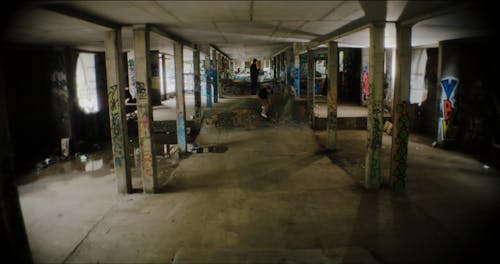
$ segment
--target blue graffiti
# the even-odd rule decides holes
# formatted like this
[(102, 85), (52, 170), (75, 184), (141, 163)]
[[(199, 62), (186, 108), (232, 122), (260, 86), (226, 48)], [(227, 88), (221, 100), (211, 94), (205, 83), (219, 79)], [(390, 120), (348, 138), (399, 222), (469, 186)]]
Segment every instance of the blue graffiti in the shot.
[(441, 81), (441, 85), (445, 92), (448, 100), (449, 98), (450, 100), (451, 95), (456, 87), (458, 82), (458, 80), (453, 78), (446, 78)]

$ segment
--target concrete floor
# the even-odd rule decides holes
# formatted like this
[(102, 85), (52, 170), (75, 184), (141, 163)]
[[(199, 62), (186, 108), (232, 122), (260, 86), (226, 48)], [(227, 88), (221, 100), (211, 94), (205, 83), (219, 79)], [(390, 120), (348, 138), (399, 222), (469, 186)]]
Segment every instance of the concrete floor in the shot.
[[(247, 250), (315, 250), (339, 263), (480, 263), (488, 257), (499, 259), (494, 250), (499, 233), (498, 218), (500, 187), (499, 171), (486, 166), (467, 155), (430, 147), (430, 139), (414, 136), (410, 138), (407, 189), (405, 194), (395, 194), (385, 188), (377, 192), (366, 191), (359, 185), (363, 177), (366, 131), (344, 130), (338, 133), (339, 150), (331, 154), (322, 150), (326, 132), (315, 132), (301, 124), (277, 124), (253, 129), (203, 128), (196, 141), (200, 144), (228, 146), (227, 152), (194, 154), (181, 161), (167, 180), (162, 193), (153, 195), (145, 194), (118, 195), (110, 163), (109, 146), (102, 152), (91, 155), (90, 160), (103, 161), (85, 171), (84, 163), (77, 161), (60, 162), (25, 177), (18, 187), (31, 249), (36, 263), (168, 263), (186, 252), (211, 252), (219, 255), (221, 249), (239, 252)], [(382, 166), (385, 176), (388, 172), (390, 138), (384, 134)]]

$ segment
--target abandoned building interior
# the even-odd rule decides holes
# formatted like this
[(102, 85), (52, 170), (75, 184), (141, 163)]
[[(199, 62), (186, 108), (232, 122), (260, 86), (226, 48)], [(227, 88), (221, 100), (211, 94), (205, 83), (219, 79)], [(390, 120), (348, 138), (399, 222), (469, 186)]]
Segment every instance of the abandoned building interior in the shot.
[[(494, 5), (473, 1), (73, 1), (21, 1), (2, 9), (0, 72), (0, 235), (3, 263), (429, 263), (500, 263), (498, 254), (500, 194), (500, 88), (496, 86), (497, 61)], [(251, 66), (253, 59), (257, 59), (257, 88), (270, 88), (267, 119), (256, 92), (252, 92)]]

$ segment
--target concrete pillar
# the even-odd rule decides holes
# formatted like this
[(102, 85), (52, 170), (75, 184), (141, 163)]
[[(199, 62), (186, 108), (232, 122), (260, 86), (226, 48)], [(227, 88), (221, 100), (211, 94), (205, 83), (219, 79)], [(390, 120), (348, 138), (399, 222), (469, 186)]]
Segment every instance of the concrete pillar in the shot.
[(338, 46), (337, 42), (328, 42), (328, 77), (327, 108), (327, 148), (331, 150), (336, 149), (336, 141), (337, 119), (337, 105), (338, 89), (337, 85), (338, 75), (338, 64), (339, 60), (338, 55)]
[(217, 89), (219, 98), (223, 98), (224, 97), (222, 92), (221, 79), (221, 75), (222, 77), (224, 73), (223, 62), (223, 58), (221, 54), (219, 53), (218, 52), (217, 57), (216, 71), (217, 85)]
[[(4, 73), (2, 63), (0, 63), (0, 156), (0, 234), (2, 258), (7, 262), (25, 264), (29, 264), (33, 263), (32, 257), (24, 223), (14, 171), (13, 165), (14, 161), (13, 159), (14, 155), (12, 150), (9, 126), (8, 121), (6, 91)], [(2, 57), (0, 61), (3, 61)]]
[(296, 95), (296, 96), (300, 97), (300, 55), (298, 54), (297, 53), (294, 57), (294, 84)]
[(137, 97), (137, 93), (135, 75), (135, 60), (134, 51), (129, 51), (128, 53), (127, 51), (127, 55), (128, 75), (128, 83), (129, 91), (133, 98), (135, 98)]
[(201, 96), (200, 75), (200, 51), (198, 47), (199, 46), (196, 46), (193, 52), (193, 62), (194, 70), (193, 68), (194, 78), (194, 83), (195, 115), (195, 120), (198, 125), (201, 120)]
[(185, 122), (186, 124), (185, 103), (184, 78), (183, 67), (183, 45), (178, 42), (174, 42), (174, 54), (175, 72), (176, 94), (177, 120), (177, 140), (178, 148), (180, 153), (185, 153), (187, 150)]
[(274, 56), (273, 59), (273, 79), (277, 80), (275, 79), (279, 76), (276, 74), (276, 65), (277, 67), (276, 63), (277, 65), (276, 60), (276, 56)]
[(456, 138), (454, 129), (453, 118), (457, 109), (456, 100), (457, 90), (459, 86), (460, 60), (460, 50), (458, 45), (452, 40), (448, 41), (443, 41), (439, 43), (438, 66), (438, 79), (439, 87), (437, 90), (438, 106), (437, 143), (441, 146), (451, 145)]
[(309, 119), (309, 123), (313, 129), (315, 124), (314, 111), (314, 107), (315, 103), (314, 92), (315, 71), (314, 52), (314, 51), (310, 49), (308, 51), (308, 65), (307, 72), (308, 70), (307, 81), (307, 111)]
[(214, 48), (212, 51), (211, 76), (212, 75), (213, 96), (213, 101), (214, 103), (218, 103), (219, 94), (218, 91), (218, 82), (217, 63), (217, 52)]
[(150, 92), (150, 81), (149, 77), (150, 65), (149, 58), (150, 36), (149, 31), (146, 26), (134, 27), (133, 33), (134, 37), (134, 48), (136, 77), (137, 99), (137, 110), (138, 128), (139, 142), (141, 154), (141, 172), (144, 192), (153, 193), (157, 191), (157, 167), (154, 152), (154, 144), (152, 132), (153, 120)]
[(404, 26), (396, 23), (396, 51), (395, 84), (393, 102), (393, 121), (392, 136), (390, 185), (396, 190), (402, 190), (405, 186), (405, 182), (407, 163), (409, 129), (410, 123), (408, 111), (410, 90), (411, 58), (412, 54), (411, 41), (411, 26)]
[(119, 193), (128, 193), (132, 192), (131, 174), (130, 170), (131, 164), (130, 158), (128, 154), (128, 135), (126, 119), (124, 87), (123, 79), (124, 73), (123, 65), (122, 61), (121, 30), (106, 31), (104, 43), (105, 47), (106, 67), (106, 71), (108, 90), (108, 98), (109, 116), (111, 133), (114, 167)]
[(66, 61), (67, 59), (64, 51), (57, 48), (53, 52), (53, 61), (51, 66), (50, 87), (50, 93), (49, 102), (46, 106), (50, 107), (52, 116), (50, 124), (54, 129), (55, 134), (54, 137), (59, 139), (66, 138), (71, 138), (72, 133), (71, 120), (71, 108), (69, 98), (68, 79)]
[(277, 75), (277, 79), (279, 83), (281, 80), (281, 54), (278, 54), (276, 57), (277, 65), (277, 70), (276, 68)]
[(149, 55), (150, 53), (151, 73), (151, 102), (153, 106), (161, 105), (161, 85), (159, 61), (159, 51), (150, 51)]
[(206, 106), (207, 108), (211, 108), (212, 106), (212, 87), (210, 69), (211, 71), (210, 53), (210, 49), (207, 49), (205, 53), (205, 61), (204, 66), (206, 82)]
[(284, 53), (283, 55), (284, 59), (284, 79), (285, 87), (289, 87), (288, 86), (291, 81), (290, 74), (290, 65), (291, 59), (290, 52), (291, 52), (288, 48)]
[(162, 82), (163, 84), (163, 93), (162, 100), (166, 100), (167, 98), (167, 62), (166, 55), (164, 54), (162, 54), (161, 59), (163, 74)]
[(383, 102), (384, 46), (384, 35), (385, 23), (379, 23), (370, 25), (370, 39), (369, 62), (369, 89), (370, 93), (368, 99), (368, 118), (367, 122), (368, 134), (368, 145), (365, 164), (365, 179), (364, 184), (366, 189), (379, 189), (381, 182), (381, 170), (380, 165), (382, 138), (383, 118)]

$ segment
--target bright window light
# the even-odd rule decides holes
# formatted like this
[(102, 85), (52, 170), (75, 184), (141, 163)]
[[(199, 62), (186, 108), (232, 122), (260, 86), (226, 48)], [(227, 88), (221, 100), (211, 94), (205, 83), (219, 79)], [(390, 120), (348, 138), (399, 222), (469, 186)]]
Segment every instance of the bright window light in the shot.
[(97, 96), (96, 76), (95, 65), (95, 55), (91, 53), (80, 53), (78, 57), (77, 64), (76, 76), (77, 82), (77, 93), (78, 103), (81, 109), (86, 113), (95, 113), (99, 111)]

